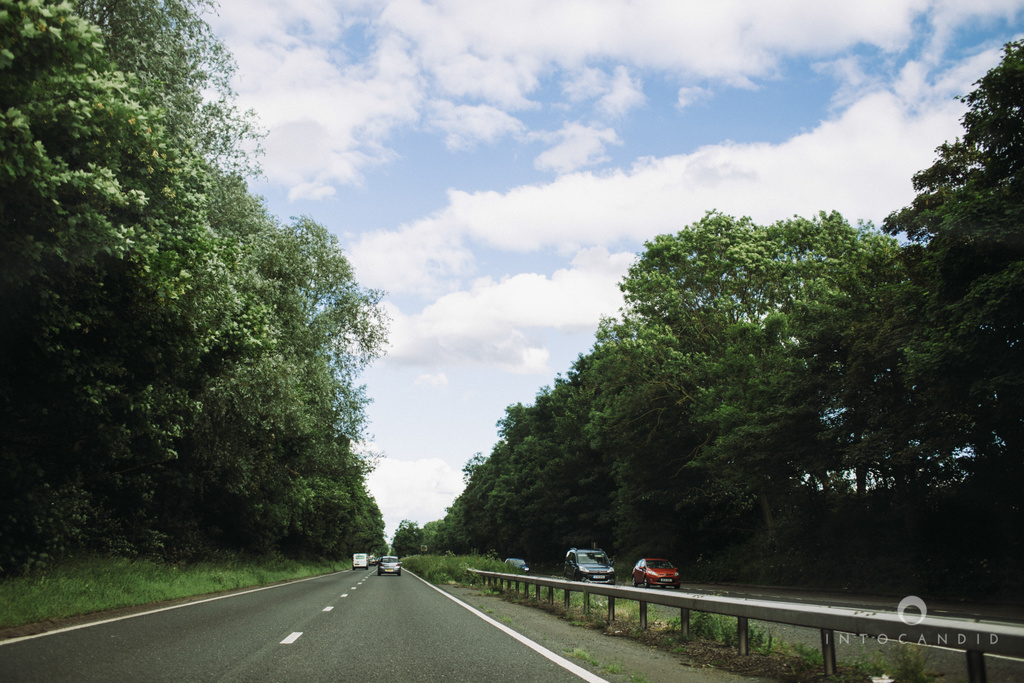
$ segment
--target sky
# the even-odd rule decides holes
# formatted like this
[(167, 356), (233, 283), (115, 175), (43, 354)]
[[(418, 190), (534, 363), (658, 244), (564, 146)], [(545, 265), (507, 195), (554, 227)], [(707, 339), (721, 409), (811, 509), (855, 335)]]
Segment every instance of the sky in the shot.
[(462, 468), (476, 453), (491, 454), (506, 406), (529, 403), (592, 346), (600, 318), (615, 316), (622, 302), (618, 284), (647, 242), (658, 234), (677, 233), (711, 210), (764, 223), (836, 210), (852, 223), (881, 221), (913, 199), (912, 175), (933, 163), (937, 146), (960, 136), (964, 105), (956, 99), (1000, 60), (1002, 44), (1024, 37), (1024, 0), (407, 0), (222, 0), (208, 22), (236, 57), (238, 105), (256, 112), (265, 131), (262, 176), (249, 186), (281, 220), (307, 215), (336, 234), (363, 287), (380, 290), (391, 322), (387, 353), (361, 375), (371, 401), (363, 452), (380, 457), (367, 485), (382, 511), (389, 538), (404, 518), (421, 525), (441, 518), (464, 486)]

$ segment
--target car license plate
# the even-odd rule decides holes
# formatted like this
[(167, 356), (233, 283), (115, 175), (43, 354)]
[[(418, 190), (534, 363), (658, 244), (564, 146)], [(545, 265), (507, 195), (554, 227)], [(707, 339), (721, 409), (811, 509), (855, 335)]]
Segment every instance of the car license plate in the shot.
[(672, 581), (672, 579), (668, 578), (660, 578), (659, 581), (663, 583), (671, 583)]
[(384, 572), (391, 573), (395, 571), (393, 568), (385, 568)]
[(595, 575), (591, 578), (594, 580), (603, 580), (605, 577), (602, 575)]

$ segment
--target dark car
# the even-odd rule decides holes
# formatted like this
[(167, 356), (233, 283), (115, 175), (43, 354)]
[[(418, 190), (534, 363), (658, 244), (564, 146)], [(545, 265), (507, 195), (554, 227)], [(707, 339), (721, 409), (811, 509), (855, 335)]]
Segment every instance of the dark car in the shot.
[(564, 576), (570, 580), (579, 581), (615, 584), (615, 571), (607, 554), (602, 549), (582, 549), (572, 548), (567, 553), (564, 566)]
[(529, 567), (524, 559), (518, 558), (507, 558), (504, 562), (506, 564), (517, 568), (524, 572), (529, 572)]
[(646, 587), (659, 586), (680, 588), (680, 576), (678, 571), (670, 561), (658, 558), (643, 558), (638, 561), (632, 571), (633, 585)]
[(401, 564), (398, 557), (392, 556), (384, 556), (380, 558), (377, 567), (377, 572), (378, 576), (384, 574), (392, 574), (397, 576), (401, 576)]

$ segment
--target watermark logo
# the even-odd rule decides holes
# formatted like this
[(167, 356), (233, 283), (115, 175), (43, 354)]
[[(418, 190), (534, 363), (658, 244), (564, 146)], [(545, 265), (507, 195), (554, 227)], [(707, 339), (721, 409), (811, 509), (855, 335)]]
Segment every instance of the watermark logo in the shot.
[(908, 630), (898, 634), (888, 634), (884, 632), (872, 634), (836, 633), (836, 643), (846, 645), (858, 637), (863, 645), (868, 638), (875, 638), (880, 645), (884, 645), (891, 641), (906, 644), (927, 645), (984, 651), (999, 644), (999, 634), (991, 632), (987, 633), (970, 628), (964, 628), (964, 620), (951, 620), (949, 630), (939, 630), (937, 623), (944, 620), (933, 618), (931, 623), (920, 626), (926, 619), (929, 610), (924, 600), (917, 596), (911, 595), (903, 598), (899, 603), (897, 609), (897, 617)]
[[(927, 615), (927, 606), (923, 599), (913, 595), (902, 598), (898, 606), (897, 613), (899, 618), (905, 625), (914, 626), (923, 622)], [(916, 615), (912, 612), (908, 614), (906, 609), (911, 608), (916, 608), (920, 615)]]

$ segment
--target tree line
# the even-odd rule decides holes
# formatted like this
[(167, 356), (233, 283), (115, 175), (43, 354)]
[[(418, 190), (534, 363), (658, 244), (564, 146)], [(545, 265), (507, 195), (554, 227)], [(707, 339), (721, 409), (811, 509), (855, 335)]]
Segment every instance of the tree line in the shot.
[(5, 314), (0, 330), (0, 575), (20, 572), (80, 550), (186, 561), (220, 549), (331, 558), (383, 544), (384, 519), (364, 483), (371, 464), (352, 449), (365, 427), (366, 390), (358, 382), (359, 371), (382, 352), (388, 327), (379, 292), (360, 287), (335, 237), (309, 217), (282, 224), (246, 186), (258, 171), (259, 126), (252, 112), (239, 111), (230, 85), (234, 60), (203, 19), (209, 0), (80, 0), (75, 4), (45, 0), (0, 0), (0, 306)]
[(526, 556), (536, 563), (559, 562), (569, 546), (599, 544), (619, 557), (668, 556), (695, 578), (976, 593), (1022, 592), (1024, 481), (1024, 336), (1024, 43), (1006, 44), (1002, 60), (964, 98), (963, 137), (939, 146), (935, 163), (913, 177), (914, 203), (889, 215), (882, 227), (851, 225), (837, 212), (761, 225), (713, 211), (678, 232), (649, 240), (621, 284), (625, 303), (618, 316), (601, 321), (594, 346), (529, 404), (508, 406), (490, 456), (476, 455), (464, 468), (466, 487), (442, 520), (429, 524), (432, 550)]

